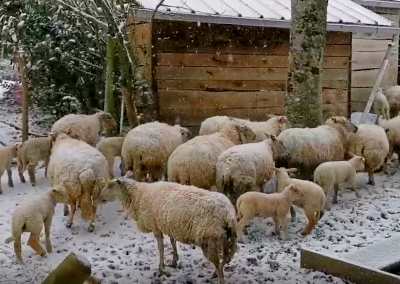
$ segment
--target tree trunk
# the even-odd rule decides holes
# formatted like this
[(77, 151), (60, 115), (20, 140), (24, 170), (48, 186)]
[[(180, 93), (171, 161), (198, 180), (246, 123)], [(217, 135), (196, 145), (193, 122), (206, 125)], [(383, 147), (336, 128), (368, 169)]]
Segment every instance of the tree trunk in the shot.
[(89, 261), (84, 257), (80, 255), (78, 257), (75, 253), (70, 253), (49, 275), (41, 284), (82, 284), (90, 277), (91, 273), (91, 267)]
[(324, 50), (326, 39), (327, 11), (328, 0), (292, 0), (291, 14), (292, 16), (290, 34), (289, 69), (286, 87), (286, 92), (284, 104), (284, 111), (293, 127), (315, 127), (322, 124), (322, 111), (321, 104), (323, 62)]
[(136, 113), (133, 108), (134, 106), (132, 100), (132, 95), (127, 88), (123, 87), (122, 86), (122, 91), (124, 99), (124, 103), (126, 108), (126, 112), (130, 128), (133, 128), (137, 126), (138, 125), (137, 120), (138, 120), (136, 114)]
[[(109, 113), (115, 118), (117, 117), (115, 111), (114, 88), (114, 69), (115, 47), (115, 42), (113, 36), (109, 34), (107, 38), (107, 64), (105, 94), (104, 111)], [(110, 129), (107, 134), (107, 136), (112, 136), (112, 130)]]
[(27, 69), (24, 54), (21, 50), (18, 53), (18, 65), (22, 86), (22, 136), (22, 140), (23, 142), (27, 140), (28, 140), (28, 129), (29, 107), (29, 89), (27, 75)]

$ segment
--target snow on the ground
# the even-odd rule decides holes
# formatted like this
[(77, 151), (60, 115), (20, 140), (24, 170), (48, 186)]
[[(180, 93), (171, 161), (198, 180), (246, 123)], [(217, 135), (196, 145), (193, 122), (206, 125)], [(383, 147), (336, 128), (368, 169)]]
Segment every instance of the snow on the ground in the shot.
[[(272, 235), (273, 224), (271, 219), (255, 219), (249, 229), (244, 244), (239, 244), (239, 250), (232, 261), (225, 269), (226, 283), (334, 283), (341, 284), (350, 282), (318, 272), (312, 272), (300, 269), (300, 247), (305, 246), (333, 255), (341, 255), (398, 234), (400, 230), (399, 218), (400, 212), (398, 204), (400, 196), (398, 189), (400, 180), (400, 172), (390, 177), (382, 173), (376, 175), (376, 187), (366, 186), (366, 174), (359, 174), (360, 192), (362, 198), (356, 199), (354, 192), (343, 191), (343, 197), (339, 199), (339, 204), (333, 206), (331, 211), (327, 211), (311, 236), (302, 237), (299, 232), (306, 224), (305, 216), (299, 213), (296, 222), (290, 222), (289, 233), (292, 239), (286, 242), (282, 242)], [(35, 255), (32, 249), (26, 246), (27, 235), (23, 236), (23, 256), (25, 263), (21, 265), (15, 263), (12, 244), (0, 245), (0, 261), (2, 268), (0, 274), (9, 275), (14, 279), (23, 279), (22, 275), (35, 269), (37, 278), (56, 266), (72, 251), (86, 256), (92, 265), (93, 274), (105, 283), (217, 283), (210, 279), (214, 268), (203, 256), (200, 249), (181, 244), (178, 245), (180, 259), (178, 269), (165, 268), (170, 275), (159, 278), (156, 275), (159, 260), (156, 242), (153, 235), (139, 232), (134, 222), (126, 218), (118, 202), (103, 205), (99, 210), (96, 228), (92, 234), (87, 231), (88, 223), (82, 221), (78, 210), (75, 218), (75, 222), (71, 229), (65, 227), (66, 219), (63, 215), (62, 205), (58, 205), (53, 221), (51, 235), (54, 251), (45, 258)], [(0, 241), (9, 237), (11, 214), (18, 204), (36, 194), (50, 189), (48, 181), (44, 176), (43, 169), (37, 169), (37, 185), (34, 189), (27, 180), (26, 184), (20, 183), (15, 168), (13, 172), (15, 188), (8, 188), (6, 175), (2, 176), (3, 194), (0, 198)], [(165, 251), (166, 263), (172, 260), (172, 247), (165, 237)], [(8, 251), (6, 255), (1, 255), (2, 250)], [(39, 282), (24, 282), (17, 283), (41, 283)], [(397, 161), (392, 164), (398, 167)]]

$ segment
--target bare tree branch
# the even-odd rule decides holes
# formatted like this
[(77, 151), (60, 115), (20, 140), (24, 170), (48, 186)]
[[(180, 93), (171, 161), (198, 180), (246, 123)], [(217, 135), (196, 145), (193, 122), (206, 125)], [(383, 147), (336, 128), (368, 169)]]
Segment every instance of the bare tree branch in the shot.
[(84, 17), (85, 17), (90, 20), (102, 26), (107, 27), (107, 23), (105, 23), (90, 15), (68, 4), (61, 0), (56, 0), (58, 3), (68, 8)]

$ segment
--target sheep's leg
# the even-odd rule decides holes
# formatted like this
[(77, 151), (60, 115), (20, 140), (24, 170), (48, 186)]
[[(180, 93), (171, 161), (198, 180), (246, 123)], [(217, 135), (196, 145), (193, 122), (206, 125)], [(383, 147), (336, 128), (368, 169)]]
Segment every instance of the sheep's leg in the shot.
[(69, 209), (67, 204), (64, 204), (64, 211), (63, 209), (64, 213), (64, 216), (68, 216), (69, 214)]
[(374, 177), (373, 172), (371, 169), (368, 169), (368, 184), (371, 185), (375, 185)]
[(74, 202), (76, 201), (72, 202), (71, 207), (71, 213), (69, 217), (69, 219), (66, 225), (67, 228), (71, 228), (73, 224), (73, 221), (76, 210), (76, 202)]
[(242, 241), (243, 231), (246, 225), (250, 222), (250, 218), (246, 217), (247, 216), (242, 216), (241, 220), (238, 222), (237, 227), (237, 239), (238, 241)]
[(21, 182), (24, 183), (26, 182), (24, 177), (23, 174), (23, 168), (22, 164), (18, 163), (18, 169), (19, 177)]
[(39, 255), (43, 257), (46, 256), (46, 252), (43, 248), (39, 243), (39, 239), (40, 233), (39, 234), (35, 234), (31, 233), (28, 241), (28, 245)]
[(307, 217), (309, 222), (307, 226), (302, 232), (301, 234), (303, 235), (307, 235), (311, 233), (311, 232), (315, 226), (317, 222), (315, 214), (315, 212), (310, 211), (306, 210), (308, 211), (305, 210), (306, 217)]
[(1, 185), (1, 178), (4, 172), (5, 171), (1, 172), (0, 173), (0, 194), (2, 194), (3, 193)]
[(14, 238), (14, 249), (16, 256), (18, 262), (21, 263), (23, 262), (22, 257), (22, 250), (21, 239), (21, 235), (18, 235), (20, 236)]
[(294, 222), (295, 221), (296, 215), (296, 211), (295, 211), (293, 206), (290, 207), (291, 221)]
[(120, 170), (121, 174), (121, 176), (124, 176), (126, 174), (124, 162), (121, 156)]
[(11, 163), (12, 162), (8, 163), (6, 166), (6, 168), (8, 175), (8, 186), (10, 187), (14, 187), (12, 176)]
[(96, 202), (93, 202), (92, 209), (92, 216), (90, 224), (88, 228), (89, 233), (90, 232), (93, 232), (95, 227), (96, 218), (97, 206)]
[(154, 233), (157, 243), (159, 252), (159, 263), (158, 276), (161, 276), (164, 272), (164, 249), (163, 238), (163, 234), (160, 232), (156, 233)]
[[(333, 203), (336, 204), (338, 203), (337, 196), (338, 198), (338, 194), (340, 190), (339, 184), (338, 186), (337, 182), (335, 185), (334, 183), (334, 194)], [(326, 203), (327, 205), (328, 203), (328, 199), (325, 200), (327, 200)]]
[(213, 278), (217, 277), (218, 279), (219, 284), (223, 284), (226, 282), (224, 282), (223, 265), (218, 258), (214, 260), (211, 260), (215, 267), (215, 270), (212, 276), (212, 278)]
[(171, 265), (169, 266), (175, 268), (177, 267), (177, 263), (179, 258), (177, 251), (177, 249), (176, 240), (174, 238), (170, 237), (170, 241), (173, 249), (173, 259)]
[(45, 237), (45, 239), (46, 249), (48, 253), (51, 253), (53, 248), (50, 239), (50, 227), (51, 229), (52, 218), (47, 217), (44, 221)]
[(278, 217), (279, 229), (281, 230), (283, 234), (282, 233), (282, 238), (283, 240), (287, 240), (289, 239), (288, 235), (287, 220), (286, 216), (282, 217)]
[(35, 174), (35, 170), (36, 166), (34, 165), (28, 165), (28, 172), (30, 180), (32, 186), (35, 186), (36, 184)]
[(352, 188), (355, 193), (355, 194), (358, 199), (360, 196), (358, 189), (357, 181), (355, 179), (352, 183)]
[(279, 236), (280, 234), (279, 222), (278, 218), (273, 218), (275, 226), (275, 235)]
[(47, 157), (45, 160), (45, 176), (47, 179), (47, 173), (49, 161), (50, 157)]

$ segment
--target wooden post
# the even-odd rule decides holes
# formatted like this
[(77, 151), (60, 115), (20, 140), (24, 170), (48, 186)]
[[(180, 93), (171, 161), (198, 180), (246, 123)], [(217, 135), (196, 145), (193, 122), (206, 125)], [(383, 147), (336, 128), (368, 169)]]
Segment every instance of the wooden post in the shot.
[(87, 280), (88, 280), (91, 274), (91, 267), (89, 262), (84, 256), (73, 254), (75, 253), (70, 253), (48, 276), (41, 284), (83, 284)]
[(133, 106), (132, 97), (131, 93), (124, 87), (121, 87), (125, 103), (126, 111), (127, 116), (129, 124), (130, 127), (133, 128), (136, 126), (137, 118), (133, 110)]
[(23, 51), (18, 51), (18, 65), (22, 86), (22, 140), (23, 142), (27, 140), (28, 140), (28, 128), (29, 108), (29, 92), (28, 88), (29, 88), (28, 84), (27, 71), (26, 63)]

